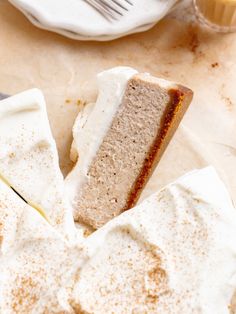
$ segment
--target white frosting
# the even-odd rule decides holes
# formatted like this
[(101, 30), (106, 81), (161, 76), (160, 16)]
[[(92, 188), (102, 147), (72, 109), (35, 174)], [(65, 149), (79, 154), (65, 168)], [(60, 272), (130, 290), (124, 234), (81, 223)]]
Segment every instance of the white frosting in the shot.
[(137, 74), (137, 71), (128, 67), (117, 67), (103, 72), (98, 75), (98, 84), (99, 92), (96, 104), (88, 108), (86, 112), (80, 113), (74, 125), (73, 132), (74, 143), (72, 147), (72, 158), (76, 157), (76, 151), (79, 152), (79, 158), (77, 163), (70, 174), (67, 177), (65, 181), (67, 193), (72, 204), (82, 185), (86, 180), (89, 167), (106, 133), (109, 128), (122, 100), (128, 81), (133, 75)]
[(74, 294), (77, 303), (88, 313), (185, 313), (220, 314), (229, 313), (229, 305), (236, 286), (236, 212), (225, 188), (213, 168), (208, 168), (194, 172), (181, 178), (147, 199), (142, 204), (113, 220), (88, 238), (87, 243), (90, 258), (82, 270)]
[(80, 144), (78, 141), (80, 132), (83, 132), (83, 128), (84, 128), (90, 114), (93, 110), (95, 105), (95, 103), (90, 103), (86, 105), (85, 105), (81, 111), (79, 113), (74, 123), (72, 132), (73, 134), (73, 139), (70, 152), (70, 158), (74, 163), (77, 161), (79, 153), (78, 149), (79, 149)]
[(80, 247), (76, 245), (72, 246), (51, 226), (47, 222), (39, 213), (28, 205), (22, 200), (6, 185), (0, 179), (0, 202), (1, 206), (0, 213), (0, 313), (36, 313), (74, 313), (69, 303), (72, 289), (80, 269), (84, 262), (83, 254)]
[(51, 132), (47, 115), (45, 102), (42, 94), (38, 89), (33, 89), (1, 101), (0, 104), (0, 173), (9, 183), (19, 193), (31, 204), (41, 207), (45, 213), (50, 223), (62, 232), (68, 237), (73, 238), (75, 234), (71, 208), (67, 200), (64, 196), (64, 186), (63, 177), (59, 169), (57, 148)]
[(143, 203), (119, 216), (91, 235), (85, 241), (82, 249), (68, 243), (35, 211), (18, 198), (7, 186), (0, 182), (0, 198), (2, 206), (0, 212), (0, 235), (2, 240), (0, 245), (0, 313), (7, 313), (51, 313), (77, 313), (83, 312), (96, 314), (111, 313), (146, 313), (225, 314), (230, 312), (228, 306), (236, 287), (236, 213), (226, 189), (212, 167), (195, 171), (181, 178), (147, 199)]

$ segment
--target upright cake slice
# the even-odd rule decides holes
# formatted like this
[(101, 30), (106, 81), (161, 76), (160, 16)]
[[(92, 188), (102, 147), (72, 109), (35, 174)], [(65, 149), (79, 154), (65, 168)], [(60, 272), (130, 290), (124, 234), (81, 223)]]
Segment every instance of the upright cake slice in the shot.
[(77, 151), (79, 157), (76, 165), (66, 180), (67, 190), (73, 205), (75, 220), (86, 223), (96, 229), (100, 227), (108, 221), (122, 212), (134, 206), (144, 186), (155, 167), (181, 120), (192, 98), (193, 92), (187, 88), (177, 84), (145, 74), (138, 74), (135, 70), (125, 67), (119, 67), (104, 72), (98, 75), (99, 87), (99, 94), (97, 102), (86, 119), (83, 115), (79, 116), (74, 128), (74, 147)]

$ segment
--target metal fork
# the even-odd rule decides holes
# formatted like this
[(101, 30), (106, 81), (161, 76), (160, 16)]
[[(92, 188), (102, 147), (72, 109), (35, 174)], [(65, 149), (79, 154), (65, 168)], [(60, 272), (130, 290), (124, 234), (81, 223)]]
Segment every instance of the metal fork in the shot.
[(97, 11), (106, 19), (109, 21), (112, 21), (117, 20), (123, 16), (124, 16), (125, 12), (128, 12), (130, 6), (134, 5), (133, 4), (131, 0), (83, 0), (91, 6)]

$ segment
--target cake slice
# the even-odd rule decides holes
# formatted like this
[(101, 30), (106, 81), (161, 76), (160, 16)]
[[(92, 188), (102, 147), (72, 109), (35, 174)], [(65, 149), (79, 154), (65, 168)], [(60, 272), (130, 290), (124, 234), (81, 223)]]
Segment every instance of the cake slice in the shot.
[(140, 74), (133, 69), (125, 67), (118, 67), (98, 74), (99, 91), (98, 100), (87, 117), (80, 115), (73, 130), (74, 137), (73, 156), (75, 147), (78, 153), (78, 160), (75, 167), (66, 179), (67, 192), (72, 203), (74, 211), (74, 219), (97, 229), (114, 217), (135, 205), (141, 192), (179, 124), (192, 98), (193, 92), (186, 87), (165, 80), (153, 77), (148, 74)]
[(16, 193), (29, 204), (40, 212), (48, 221), (53, 226), (65, 236), (69, 239), (74, 239), (76, 232), (74, 226), (71, 205), (65, 197), (64, 186), (64, 179), (60, 170), (56, 144), (53, 138), (48, 120), (45, 101), (42, 92), (37, 89), (32, 89), (21, 93), (0, 101), (0, 178), (13, 188)]

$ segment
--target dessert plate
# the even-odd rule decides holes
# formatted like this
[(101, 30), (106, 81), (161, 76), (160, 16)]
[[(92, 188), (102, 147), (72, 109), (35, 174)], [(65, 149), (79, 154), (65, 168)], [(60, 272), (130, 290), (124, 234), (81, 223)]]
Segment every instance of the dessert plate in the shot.
[(93, 40), (104, 41), (113, 39), (133, 33), (144, 31), (150, 28), (164, 16), (165, 16), (177, 1), (178, 0), (133, 0), (133, 6), (130, 7), (128, 12), (118, 20), (111, 22), (107, 20), (83, 0), (61, 0), (60, 2), (53, 0), (42, 1), (38, 0), (33, 1), (29, 0), (8, 0), (16, 7), (35, 25), (40, 28), (49, 30), (63, 35), (70, 38), (81, 40)]
[(8, 97), (8, 95), (1, 93), (0, 94), (0, 100), (4, 99)]

